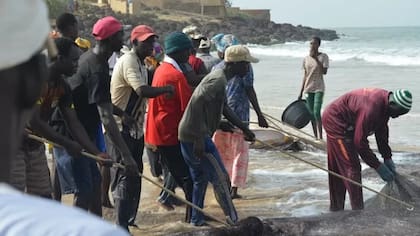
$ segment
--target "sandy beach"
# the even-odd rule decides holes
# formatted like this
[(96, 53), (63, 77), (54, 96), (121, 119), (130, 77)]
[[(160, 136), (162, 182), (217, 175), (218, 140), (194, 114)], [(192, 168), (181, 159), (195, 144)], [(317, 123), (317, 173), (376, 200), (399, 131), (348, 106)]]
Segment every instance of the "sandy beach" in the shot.
[[(210, 227), (195, 227), (183, 222), (185, 207), (183, 206), (176, 207), (174, 211), (167, 211), (156, 202), (157, 197), (160, 193), (160, 189), (148, 181), (143, 178), (141, 197), (139, 210), (137, 216), (136, 222), (139, 228), (134, 227), (130, 227), (131, 233), (136, 236), (145, 235), (166, 235), (183, 232), (187, 232), (195, 230), (208, 228)], [(235, 199), (234, 203), (239, 215), (240, 219), (250, 216), (257, 216), (267, 218), (276, 217), (275, 204), (280, 197), (279, 193), (274, 192), (270, 195), (260, 194), (249, 189), (244, 189), (241, 193), (244, 197), (241, 199)], [(223, 220), (224, 216), (222, 211), (214, 197), (213, 191), (210, 184), (206, 195), (204, 211)], [(107, 208), (103, 208), (103, 218), (111, 222), (115, 221), (114, 209)], [(145, 162), (144, 175), (159, 183), (157, 179), (151, 176), (149, 164)], [(62, 201), (65, 205), (72, 205), (73, 195), (64, 195)], [(222, 227), (223, 225), (214, 221), (210, 221), (209, 224), (215, 227)], [(176, 189), (176, 194), (182, 196), (182, 190), (179, 188)]]

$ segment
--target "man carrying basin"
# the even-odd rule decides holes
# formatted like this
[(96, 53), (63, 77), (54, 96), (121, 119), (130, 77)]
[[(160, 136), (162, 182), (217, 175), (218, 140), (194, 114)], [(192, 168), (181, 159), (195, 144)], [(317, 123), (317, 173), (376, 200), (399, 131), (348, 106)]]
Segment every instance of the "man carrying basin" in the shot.
[[(393, 181), (395, 173), (395, 166), (392, 159), (392, 152), (388, 143), (389, 133), (388, 124), (389, 118), (396, 118), (401, 115), (408, 113), (411, 108), (412, 102), (412, 95), (408, 90), (402, 89), (396, 90), (392, 92), (382, 89), (374, 88), (365, 88), (352, 91), (341, 96), (331, 103), (325, 110), (322, 117), (322, 122), (327, 135), (328, 165), (328, 169), (355, 181), (361, 184), (361, 167), (358, 155), (366, 164), (375, 169), (384, 181)], [(348, 191), (352, 208), (354, 210), (364, 209), (362, 188), (358, 186), (331, 175), (329, 175), (330, 205), (330, 211), (344, 210), (345, 194)], [(384, 160), (382, 164), (370, 148), (367, 136), (375, 134), (378, 149)]]

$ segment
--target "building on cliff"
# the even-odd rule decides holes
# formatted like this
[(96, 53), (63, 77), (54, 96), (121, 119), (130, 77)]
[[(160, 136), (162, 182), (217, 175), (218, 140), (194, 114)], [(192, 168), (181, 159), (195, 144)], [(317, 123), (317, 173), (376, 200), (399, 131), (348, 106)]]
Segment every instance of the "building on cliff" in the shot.
[[(113, 10), (117, 12), (127, 13), (132, 14), (138, 14), (142, 8), (147, 7), (165, 9), (177, 10), (218, 17), (226, 17), (226, 13), (225, 0), (127, 0), (108, 0), (108, 3)], [(106, 0), (97, 0), (103, 2)]]
[(228, 15), (234, 16), (237, 15), (245, 15), (249, 17), (251, 17), (258, 20), (269, 21), (267, 22), (271, 21), (271, 18), (270, 9), (241, 9), (238, 7), (231, 7), (227, 9)]
[(260, 20), (269, 21), (271, 20), (270, 11), (269, 9), (241, 9), (237, 7), (226, 7), (226, 0), (98, 0), (99, 5), (107, 3), (114, 11), (123, 13), (134, 14), (139, 14), (145, 7), (165, 9), (182, 11), (217, 17), (223, 18), (227, 16), (245, 15)]

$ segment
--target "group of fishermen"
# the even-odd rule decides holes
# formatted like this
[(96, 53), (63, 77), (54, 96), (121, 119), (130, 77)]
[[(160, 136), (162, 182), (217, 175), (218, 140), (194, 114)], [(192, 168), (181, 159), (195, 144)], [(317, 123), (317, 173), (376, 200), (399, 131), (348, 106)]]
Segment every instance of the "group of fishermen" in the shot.
[[(78, 23), (73, 14), (66, 13), (57, 18), (58, 33), (51, 34), (57, 53), (49, 52), (48, 73), (39, 76), (37, 85), (31, 87), (33, 92), (32, 105), (28, 102), (32, 112), (25, 123), (25, 132), (42, 136), (59, 145), (54, 147), (53, 151), (61, 192), (74, 194), (74, 205), (102, 217), (101, 175), (96, 161), (82, 156), (82, 150), (123, 165), (124, 169), (111, 167), (111, 189), (115, 205), (117, 224), (128, 230), (128, 226), (134, 226), (140, 198), (141, 180), (139, 173), (143, 172), (142, 156), (144, 147), (158, 154), (159, 164), (169, 172), (168, 178), (173, 178), (174, 182), (183, 189), (186, 200), (203, 209), (207, 182), (212, 183), (219, 202), (230, 224), (236, 223), (239, 219), (231, 199), (240, 197), (236, 189), (245, 185), (248, 160), (248, 141), (254, 141), (255, 136), (249, 129), (249, 101), (253, 105), (258, 115), (260, 126), (269, 127), (259, 107), (253, 85), (253, 74), (250, 63), (259, 61), (250, 55), (248, 48), (240, 44), (234, 35), (219, 34), (211, 40), (197, 30), (195, 26), (186, 27), (183, 32), (174, 32), (165, 37), (163, 49), (157, 42), (159, 35), (148, 25), (137, 25), (130, 33), (130, 49), (123, 48), (123, 25), (115, 18), (110, 16), (99, 19), (93, 27), (92, 34), (96, 42), (94, 47), (87, 50), (89, 43), (78, 37)], [(46, 198), (53, 198), (44, 144), (25, 137), (16, 157), (10, 159), (5, 180), (19, 190)], [(205, 225), (204, 214), (187, 206), (185, 221), (196, 226)], [(209, 54), (212, 44), (216, 44), (219, 59)], [(114, 53), (118, 58), (110, 71), (110, 59)], [(101, 126), (105, 131), (105, 149), (101, 143)], [(159, 61), (156, 55), (158, 50), (164, 50), (165, 56)], [(105, 161), (98, 163), (105, 168), (110, 164)], [(218, 135), (213, 138), (213, 134), (220, 129)], [(217, 149), (225, 150), (221, 156)], [(221, 126), (222, 112), (225, 119)]]
[[(2, 22), (1, 27), (11, 32), (5, 36), (10, 54), (0, 56), (0, 77), (3, 81), (0, 94), (0, 104), (5, 113), (0, 119), (2, 133), (0, 147), (2, 162), (0, 166), (0, 180), (26, 192), (51, 199), (52, 192), (44, 145), (23, 135), (29, 132), (42, 136), (60, 145), (53, 149), (62, 191), (74, 193), (74, 205), (102, 217), (101, 184), (101, 175), (96, 161), (82, 156), (82, 150), (123, 165), (124, 169), (113, 167), (111, 189), (115, 203), (117, 223), (128, 231), (128, 226), (134, 226), (140, 198), (143, 148), (156, 153), (160, 163), (184, 192), (185, 199), (202, 209), (208, 182), (212, 182), (217, 200), (225, 213), (227, 223), (234, 224), (239, 220), (232, 199), (240, 197), (236, 189), (245, 185), (248, 161), (248, 142), (255, 142), (255, 134), (248, 128), (250, 103), (257, 114), (259, 126), (267, 128), (267, 123), (259, 106), (253, 86), (253, 71), (250, 64), (259, 61), (250, 54), (248, 47), (241, 45), (233, 34), (219, 34), (210, 39), (194, 27), (186, 27), (183, 32), (173, 32), (165, 37), (163, 50), (157, 42), (159, 35), (148, 25), (137, 25), (130, 33), (130, 49), (122, 49), (124, 32), (121, 22), (110, 16), (99, 19), (92, 28), (95, 46), (82, 54), (80, 46), (89, 44), (77, 37), (77, 19), (66, 12), (57, 23), (60, 34), (55, 40), (49, 38), (45, 4), (40, 0), (24, 6), (16, 1), (7, 1), (0, 11), (15, 10), (29, 14), (31, 7), (41, 13), (30, 23), (18, 18), (9, 19), (18, 30), (11, 30)], [(388, 120), (407, 113), (411, 108), (413, 95), (407, 90), (360, 89), (346, 94), (331, 103), (324, 111), (321, 122), (327, 134), (328, 166), (330, 170), (361, 183), (361, 170), (358, 155), (386, 181), (393, 181), (395, 170), (388, 141)], [(344, 196), (348, 190), (353, 209), (363, 209), (362, 189), (336, 177), (329, 176), (331, 211), (344, 210)], [(206, 225), (202, 212), (187, 206), (185, 221), (195, 226)], [(367, 137), (375, 133), (379, 151), (384, 159), (383, 165), (369, 147)], [(110, 59), (114, 53), (120, 54), (110, 74)], [(211, 43), (215, 45), (220, 61), (209, 54)], [(322, 63), (315, 59), (314, 70), (323, 70)], [(42, 50), (45, 44), (48, 49), (48, 62)], [(157, 55), (162, 49), (165, 55), (160, 62)], [(101, 145), (102, 125), (106, 133)], [(101, 161), (100, 165), (107, 167), (110, 161)], [(320, 55), (311, 51), (312, 59)], [(31, 39), (26, 43), (21, 43), (24, 38)], [(315, 122), (316, 131), (321, 132)]]

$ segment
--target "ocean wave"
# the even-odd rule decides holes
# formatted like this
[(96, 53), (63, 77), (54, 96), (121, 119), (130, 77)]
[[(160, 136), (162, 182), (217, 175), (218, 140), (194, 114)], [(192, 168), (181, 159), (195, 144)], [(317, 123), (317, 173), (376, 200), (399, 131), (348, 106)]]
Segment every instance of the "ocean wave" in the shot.
[(322, 176), (326, 173), (323, 171), (318, 169), (300, 170), (296, 170), (293, 168), (287, 168), (280, 171), (276, 170), (271, 170), (257, 169), (252, 171), (253, 174), (256, 175), (266, 176), (273, 177), (307, 177)]
[[(388, 65), (391, 66), (420, 66), (420, 48), (396, 48), (362, 47), (358, 47), (358, 45), (351, 45), (341, 46), (329, 41), (321, 51), (326, 51), (331, 61), (363, 61), (368, 63)], [(299, 43), (289, 43), (280, 45), (266, 46), (250, 45), (251, 52), (256, 55), (271, 56), (273, 57), (278, 56), (282, 57), (303, 58), (308, 54), (309, 44), (301, 42)]]

